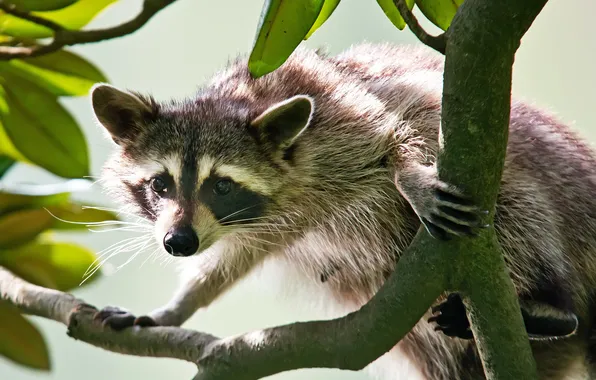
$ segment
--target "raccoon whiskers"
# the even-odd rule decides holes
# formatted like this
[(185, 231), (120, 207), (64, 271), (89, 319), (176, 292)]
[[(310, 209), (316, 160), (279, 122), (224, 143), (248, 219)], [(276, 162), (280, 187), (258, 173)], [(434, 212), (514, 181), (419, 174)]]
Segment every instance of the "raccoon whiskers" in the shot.
[(253, 217), (249, 218), (239, 219), (232, 221), (224, 222), (218, 221), (223, 225), (227, 225), (229, 224), (243, 222), (247, 222), (259, 220), (274, 220), (277, 216), (261, 216), (259, 217)]
[[(152, 233), (147, 233), (140, 236), (125, 239), (119, 242), (114, 244), (98, 253), (98, 257), (93, 261), (83, 275), (84, 278), (80, 284), (81, 285), (97, 272), (109, 259), (123, 252), (128, 252), (135, 251), (132, 257), (133, 258), (148, 244), (152, 241)], [(132, 260), (130, 258), (128, 261), (118, 267), (117, 266), (117, 271), (126, 264)]]
[(270, 226), (239, 226), (233, 230), (240, 233), (245, 233), (262, 235), (269, 236), (274, 235), (282, 237), (285, 234), (298, 234), (303, 230), (299, 229), (290, 228), (290, 226), (277, 226), (274, 225)]
[(244, 229), (259, 229), (267, 231), (271, 231), (274, 230), (279, 231), (284, 230), (282, 231), (287, 231), (287, 228), (294, 227), (296, 226), (292, 226), (274, 223), (245, 223), (247, 224), (234, 225), (230, 225), (228, 226)]
[[(117, 209), (105, 207), (95, 206), (83, 206), (83, 209), (93, 209), (97, 210), (102, 211), (112, 212), (118, 215), (120, 214), (125, 215), (126, 215), (133, 218), (142, 223), (147, 223), (144, 218), (139, 217), (139, 215), (133, 212), (127, 211), (123, 209)], [(151, 215), (156, 216), (153, 212), (149, 210), (144, 210), (150, 213)]]
[[(144, 261), (141, 263), (140, 267), (143, 267), (145, 263), (146, 263), (150, 260), (156, 261), (158, 257), (162, 257), (163, 258), (160, 254), (160, 252), (164, 253), (162, 247), (155, 242), (150, 246), (147, 248), (150, 249), (154, 244), (155, 248), (152, 252), (148, 254)], [(168, 258), (171, 255), (167, 255)]]
[(242, 243), (244, 243), (244, 247), (249, 249), (250, 250), (255, 250), (266, 253), (266, 255), (270, 251), (266, 249), (256, 245), (249, 243), (253, 240), (252, 237), (247, 236), (243, 236), (243, 238), (238, 238), (238, 240)]
[(102, 178), (98, 176), (93, 176), (89, 175), (82, 178), (91, 180), (91, 186), (94, 186), (103, 182), (105, 182), (106, 181)]
[(142, 227), (150, 227), (152, 226), (148, 223), (143, 223), (129, 222), (117, 220), (104, 220), (106, 221), (94, 222), (70, 222), (68, 223), (78, 224), (82, 224), (90, 226), (103, 226), (122, 225)]
[[(174, 257), (170, 255), (165, 256), (165, 255), (161, 257), (161, 261), (159, 264), (163, 266), (166, 266), (171, 264), (175, 261), (175, 257)], [(159, 258), (159, 255), (156, 255), (156, 260), (158, 256)]]
[[(146, 248), (148, 244), (152, 243), (155, 244), (155, 242), (151, 239), (147, 239), (131, 256), (122, 264), (119, 265), (115, 270), (119, 270), (134, 260), (140, 253), (140, 252)], [(132, 250), (135, 248), (131, 249)]]
[[(130, 222), (115, 220), (108, 220), (97, 222), (84, 222), (72, 221), (61, 218), (55, 215), (50, 211), (46, 208), (44, 208), (53, 218), (61, 222), (74, 225), (82, 225), (87, 227), (90, 232), (107, 232), (118, 231), (141, 232), (146, 232), (152, 230), (152, 226), (147, 223), (142, 223)], [(110, 228), (94, 229), (91, 227), (107, 227), (110, 226), (123, 226), (116, 228)]]
[(224, 221), (232, 217), (248, 210), (255, 207), (260, 206), (260, 204), (256, 204), (252, 205), (236, 211), (218, 220), (217, 222), (223, 224)]
[(233, 235), (232, 240), (233, 238), (234, 244), (244, 248), (248, 253), (255, 250), (267, 253), (269, 250), (263, 248), (270, 244), (276, 244), (267, 240), (258, 238), (252, 234), (247, 234), (237, 230)]
[(285, 245), (278, 243), (274, 242), (264, 239), (259, 238), (256, 236), (248, 234), (249, 235), (244, 235), (244, 236), (253, 241), (262, 243), (265, 245), (272, 245), (281, 247), (285, 247)]
[(103, 265), (107, 260), (121, 252), (125, 251), (130, 245), (136, 244), (140, 241), (148, 237), (148, 234), (140, 236), (129, 238), (123, 240), (117, 243), (115, 243), (103, 250), (98, 253), (98, 257), (94, 260), (84, 274), (85, 280), (89, 277)]
[(89, 229), (90, 232), (98, 233), (111, 232), (117, 231), (134, 232), (145, 232), (152, 231), (152, 228), (149, 226), (124, 226), (124, 227), (101, 229)]

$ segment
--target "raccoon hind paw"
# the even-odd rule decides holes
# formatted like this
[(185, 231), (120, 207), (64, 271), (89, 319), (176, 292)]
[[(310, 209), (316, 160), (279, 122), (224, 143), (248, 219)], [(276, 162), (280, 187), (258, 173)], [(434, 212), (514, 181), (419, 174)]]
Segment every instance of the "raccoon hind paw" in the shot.
[(432, 315), (427, 322), (436, 324), (434, 331), (440, 331), (447, 336), (456, 337), (463, 339), (472, 339), (473, 336), (467, 316), (465, 306), (460, 296), (456, 293), (453, 293), (448, 296), (446, 300), (437, 305), (432, 308)]

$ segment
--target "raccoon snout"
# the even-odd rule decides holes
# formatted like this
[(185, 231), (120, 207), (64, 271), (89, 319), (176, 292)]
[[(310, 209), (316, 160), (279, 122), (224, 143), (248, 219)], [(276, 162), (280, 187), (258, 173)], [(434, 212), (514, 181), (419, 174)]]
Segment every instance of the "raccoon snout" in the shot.
[(199, 249), (199, 239), (192, 227), (188, 226), (173, 228), (164, 236), (163, 244), (167, 252), (174, 256), (181, 256), (185, 257), (193, 255)]

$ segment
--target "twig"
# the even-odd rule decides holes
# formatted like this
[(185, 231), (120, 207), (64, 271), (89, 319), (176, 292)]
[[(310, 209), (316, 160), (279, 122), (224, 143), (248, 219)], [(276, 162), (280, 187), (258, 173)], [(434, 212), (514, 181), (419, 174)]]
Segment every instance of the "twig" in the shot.
[(60, 31), (64, 29), (62, 26), (50, 20), (37, 16), (26, 11), (22, 11), (18, 9), (14, 4), (7, 3), (3, 0), (0, 3), (0, 9), (6, 13), (17, 17), (46, 27), (54, 31)]
[(46, 27), (54, 31), (54, 35), (52, 41), (46, 45), (20, 46), (0, 46), (0, 60), (9, 60), (17, 58), (23, 58), (39, 56), (54, 52), (66, 46), (91, 43), (102, 41), (124, 36), (132, 33), (144, 26), (153, 16), (177, 0), (145, 0), (141, 12), (134, 18), (122, 24), (109, 28), (83, 31), (66, 29), (60, 25), (51, 21), (17, 9), (12, 5), (8, 4), (4, 1), (0, 0), (0, 10), (23, 19)]
[(393, 0), (400, 14), (412, 32), (421, 42), (439, 52), (445, 54), (446, 41), (445, 32), (437, 36), (433, 36), (429, 34), (422, 28), (417, 19), (409, 8), (404, 0)]

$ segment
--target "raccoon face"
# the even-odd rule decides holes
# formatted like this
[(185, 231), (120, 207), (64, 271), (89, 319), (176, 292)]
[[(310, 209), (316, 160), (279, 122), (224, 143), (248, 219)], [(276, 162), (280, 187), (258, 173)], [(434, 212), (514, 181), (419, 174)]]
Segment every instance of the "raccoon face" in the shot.
[(303, 130), (308, 127), (313, 113), (312, 98), (300, 95), (275, 104), (256, 116), (252, 115), (247, 105), (204, 96), (187, 103), (158, 104), (153, 100), (136, 94), (124, 92), (107, 85), (98, 85), (92, 89), (92, 104), (96, 117), (120, 149), (105, 166), (103, 178), (108, 188), (140, 215), (154, 222), (156, 238), (167, 252), (175, 256), (189, 256), (205, 250), (222, 238), (250, 230), (247, 226), (259, 223), (276, 211), (276, 193), (285, 181), (285, 172), (289, 167), (283, 160), (284, 153), (290, 149)]

